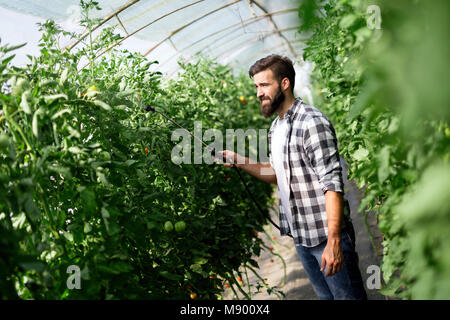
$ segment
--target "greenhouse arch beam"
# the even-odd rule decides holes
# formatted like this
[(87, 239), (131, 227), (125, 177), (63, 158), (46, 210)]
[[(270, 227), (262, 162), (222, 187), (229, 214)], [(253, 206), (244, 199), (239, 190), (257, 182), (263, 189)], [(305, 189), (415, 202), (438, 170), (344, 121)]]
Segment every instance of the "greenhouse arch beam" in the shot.
[[(259, 36), (255, 38), (248, 40), (247, 38), (245, 41), (241, 42), (234, 46), (230, 48), (229, 48), (216, 56), (215, 57), (217, 58), (222, 56), (227, 53), (236, 49), (248, 43), (252, 43), (257, 42), (263, 40), (269, 36), (275, 34), (279, 34), (277, 33), (293, 30), (295, 30), (299, 28), (298, 26), (288, 28), (274, 31), (266, 32), (262, 38)], [(294, 53), (294, 57), (298, 57), (295, 55)]]
[(118, 21), (120, 25), (123, 29), (124, 31), (127, 35), (129, 34), (122, 22), (117, 14), (115, 16)]
[[(298, 10), (296, 9), (289, 9), (280, 11), (276, 12), (270, 13), (265, 13), (264, 15), (253, 18), (248, 19), (233, 25), (222, 30), (220, 31), (225, 31), (229, 29), (230, 28), (237, 26), (247, 26), (253, 23), (263, 19), (267, 17), (268, 15), (281, 14), (292, 12)], [(237, 30), (234, 30), (230, 32), (217, 39), (216, 40), (215, 42), (220, 40), (231, 34)], [(206, 46), (199, 50), (200, 51), (201, 51), (207, 47), (209, 46)]]
[[(297, 7), (292, 9), (282, 10), (270, 13), (264, 14), (260, 16), (250, 18), (237, 23), (226, 27), (222, 29), (211, 33), (202, 38), (179, 50), (180, 52), (173, 55), (162, 63), (160, 66), (162, 66), (173, 59), (174, 57), (201, 42), (211, 37), (221, 33), (228, 30), (233, 29), (233, 30), (219, 38), (214, 42), (218, 41), (240, 29), (243, 26), (247, 26), (262, 19), (266, 18), (269, 14), (274, 15), (284, 14), (287, 13), (298, 11)], [(207, 46), (199, 50), (201, 51), (209, 46)]]
[[(259, 36), (255, 38), (251, 39), (240, 43), (230, 48), (215, 56), (214, 55), (214, 59), (216, 59), (231, 51), (235, 50), (237, 48), (241, 47), (245, 44), (247, 43), (249, 44), (257, 42), (261, 40)], [(280, 30), (279, 31), (281, 32), (298, 29), (300, 27), (296, 26), (298, 27), (292, 27)], [(272, 50), (273, 48), (280, 47), (280, 44), (275, 46), (268, 49), (264, 49), (259, 52), (263, 52), (268, 50)], [(170, 74), (169, 77), (175, 73), (179, 68), (177, 65)], [(272, 35), (278, 33), (275, 31), (269, 31), (266, 36)], [(186, 63), (192, 60), (192, 57), (185, 59)], [(297, 42), (305, 40), (303, 39), (299, 39), (294, 42)], [(287, 46), (285, 42), (282, 46)], [(297, 55), (295, 55), (294, 58), (297, 58)], [(197, 54), (199, 53), (198, 51)]]
[[(98, 58), (110, 50), (124, 41), (130, 37), (146, 28), (156, 22), (172, 14), (191, 6), (199, 3), (204, 1), (206, 0), (198, 0), (198, 1), (191, 3), (165, 14), (153, 20), (145, 25), (134, 31), (128, 34), (123, 38), (107, 47), (107, 48), (98, 54), (94, 57), (94, 60)], [(80, 70), (84, 69), (88, 64), (85, 64)]]
[(241, 1), (242, 0), (235, 0), (218, 8), (209, 12), (198, 18), (190, 22), (171, 32), (170, 35), (163, 39), (151, 48), (144, 53), (143, 56), (146, 56), (151, 52), (158, 47), (164, 42), (169, 39), (174, 35), (191, 25), (196, 22), (216, 12), (235, 4)]
[[(275, 49), (280, 47), (279, 45), (275, 45), (268, 48), (263, 49), (250, 56), (245, 58), (246, 59), (238, 63), (232, 63), (228, 65), (232, 68), (234, 68), (239, 64), (244, 64), (244, 65), (256, 57), (259, 56), (264, 53), (269, 52)], [(180, 69), (178, 65), (169, 73), (168, 77), (170, 78), (174, 73)], [(293, 41), (289, 41), (289, 43), (296, 43), (305, 41), (305, 39), (298, 39)], [(185, 59), (185, 61), (189, 62), (191, 60), (189, 59)], [(287, 48), (287, 47), (286, 43), (282, 45)], [(303, 62), (303, 59), (301, 59), (300, 62)]]
[[(260, 41), (261, 40), (260, 36), (255, 38), (248, 40), (250, 39), (248, 39), (230, 48), (215, 56), (214, 55), (214, 59), (216, 59), (231, 51), (236, 49), (247, 43), (252, 43)], [(278, 30), (281, 32), (298, 29), (300, 27), (296, 26), (298, 27), (292, 27), (284, 29)], [(171, 73), (170, 73), (169, 77), (173, 75), (179, 68), (180, 67), (175, 67)], [(267, 33), (265, 37), (278, 33), (275, 31), (271, 31)], [(191, 61), (192, 57), (185, 59), (186, 63), (187, 62)], [(302, 41), (305, 39), (299, 39), (294, 42)], [(298, 59), (298, 55), (293, 55), (295, 56), (293, 57)], [(263, 51), (266, 50), (270, 50), (268, 49), (263, 49)], [(286, 46), (286, 43), (284, 43), (284, 46)], [(278, 45), (274, 47), (279, 47), (279, 45)], [(196, 54), (200, 53), (201, 52), (197, 52)]]
[[(280, 47), (279, 45), (278, 45), (263, 49), (250, 56), (245, 58), (243, 61), (230, 64), (228, 65), (232, 68), (236, 67), (239, 64), (244, 65), (253, 60), (255, 57), (260, 56), (264, 53), (268, 52)], [(283, 44), (283, 48), (286, 47), (286, 44)]]
[[(97, 24), (93, 26), (91, 32), (95, 30), (99, 27), (101, 26), (111, 19), (116, 16), (118, 19), (117, 15), (121, 12), (138, 2), (141, 0), (132, 0), (130, 1), (113, 12), (105, 17), (102, 21)], [(89, 35), (89, 31), (85, 31), (81, 36), (81, 37), (70, 44), (63, 49), (69, 51), (85, 38), (85, 37)]]
[[(293, 56), (293, 57), (297, 57), (297, 55), (295, 53), (295, 52), (290, 44), (288, 39), (282, 35), (273, 19), (272, 18), (270, 14), (269, 14), (268, 18), (274, 29), (278, 34), (281, 39), (285, 41), (287, 45)], [(248, 0), (252, 3), (253, 3), (260, 8), (263, 12), (268, 13), (268, 11), (260, 4), (255, 0)]]
[[(210, 15), (235, 4), (242, 1), (241, 0), (234, 0), (208, 12), (180, 27), (172, 31), (164, 38), (147, 50), (142, 56), (146, 56), (168, 40), (169, 40), (177, 53), (166, 60), (168, 62), (178, 55), (183, 54), (186, 50), (207, 39), (224, 32), (224, 35), (219, 36), (219, 40), (231, 35), (255, 22), (267, 18), (269, 23), (273, 30), (262, 33), (259, 36), (259, 40), (264, 39), (270, 35), (276, 34), (287, 47), (295, 59), (298, 58), (297, 54), (287, 38), (282, 32), (288, 30), (292, 30), (299, 27), (294, 27), (280, 30), (274, 20), (273, 16), (286, 13), (298, 11), (298, 8), (287, 9), (278, 11), (270, 12), (256, 0), (242, 0), (245, 2), (247, 2), (252, 13), (251, 17), (234, 24), (217, 31), (213, 32), (190, 44), (186, 47), (178, 50), (172, 40), (173, 36), (186, 28)], [(94, 26), (94, 30), (104, 24), (112, 18), (116, 17), (120, 25), (126, 34), (123, 38), (112, 44), (108, 47), (95, 55), (94, 60), (98, 58), (127, 39), (156, 22), (174, 13), (204, 1), (205, 0), (198, 0), (178, 8), (157, 18), (134, 31), (129, 33), (127, 29), (120, 19), (118, 14), (141, 0), (131, 0), (116, 10), (106, 16), (101, 22)], [(70, 50), (86, 37), (89, 33), (85, 31), (80, 38), (65, 48), (65, 50)], [(236, 46), (219, 54), (216, 58), (222, 56), (231, 51), (235, 50)], [(257, 7), (262, 11), (262, 15), (256, 16), (253, 7)], [(202, 52), (208, 48), (211, 44), (209, 44), (196, 52)], [(256, 42), (258, 39), (250, 39), (251, 43)], [(81, 68), (82, 70), (90, 64), (88, 63)], [(242, 44), (248, 43), (248, 40)], [(235, 37), (242, 36), (240, 34)], [(213, 42), (217, 43), (217, 39)], [(226, 32), (228, 30), (231, 32)]]
[[(250, 56), (245, 58), (245, 60), (243, 60), (238, 64), (245, 64), (259, 56), (262, 54), (280, 47), (278, 45), (267, 48), (263, 49)], [(302, 42), (305, 40), (303, 39), (298, 39), (294, 41), (290, 41), (290, 44), (295, 43)], [(236, 67), (238, 63), (237, 63), (233, 63), (228, 65), (232, 68)], [(283, 45), (286, 46), (286, 44)]]

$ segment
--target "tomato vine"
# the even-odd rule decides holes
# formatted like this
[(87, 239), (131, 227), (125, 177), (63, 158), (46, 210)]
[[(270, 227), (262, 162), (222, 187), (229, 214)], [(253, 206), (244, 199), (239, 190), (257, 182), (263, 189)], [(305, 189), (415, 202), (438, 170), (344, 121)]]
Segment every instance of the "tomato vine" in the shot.
[[(450, 283), (449, 245), (448, 234), (450, 209), (448, 205), (450, 169), (449, 91), (437, 90), (439, 83), (447, 83), (447, 76), (439, 70), (446, 62), (449, 46), (443, 31), (448, 27), (449, 4), (445, 1), (385, 1), (343, 0), (324, 3), (311, 0), (302, 2), (298, 15), (306, 21), (299, 31), (311, 33), (304, 52), (304, 59), (314, 62), (313, 80), (315, 104), (333, 119), (338, 137), (341, 153), (349, 165), (349, 178), (354, 180), (366, 192), (359, 209), (365, 214), (372, 210), (377, 212), (378, 225), (384, 236), (382, 271), (386, 285), (382, 288), (381, 293), (406, 299), (448, 299)], [(379, 29), (372, 23), (375, 18), (381, 19)], [(378, 8), (380, 16), (376, 17), (376, 10), (371, 11), (369, 6)]]
[[(61, 50), (58, 38), (81, 36), (63, 31), (52, 20), (39, 25), (42, 33), (40, 57), (30, 56), (30, 63), (23, 67), (11, 66), (13, 47), (5, 45), (0, 48), (1, 117), (0, 122), (0, 230), (2, 236), (0, 250), (0, 298), (52, 299), (218, 299), (227, 280), (249, 298), (252, 292), (245, 292), (240, 283), (233, 281), (241, 266), (248, 264), (257, 267), (252, 255), (261, 251), (262, 241), (254, 234), (254, 230), (262, 231), (267, 219), (258, 213), (235, 174), (225, 167), (200, 164), (175, 164), (171, 159), (173, 125), (157, 115), (149, 115), (144, 108), (145, 104), (161, 106), (165, 113), (193, 132), (194, 121), (202, 121), (203, 128), (214, 128), (225, 132), (227, 128), (268, 127), (269, 122), (260, 115), (251, 80), (246, 75), (234, 76), (230, 68), (202, 58), (195, 63), (180, 62), (183, 71), (177, 80), (166, 80), (157, 69), (157, 61), (149, 61), (140, 54), (114, 48), (97, 60), (92, 60), (93, 52), (109, 47), (119, 36), (107, 27), (95, 38), (90, 37), (87, 46), (70, 50)], [(272, 187), (249, 176), (244, 177), (264, 210), (272, 196)], [(81, 289), (71, 289), (67, 284), (69, 266), (78, 266), (81, 276)], [(83, 2), (86, 27), (93, 26), (87, 12), (96, 8), (93, 1)], [(79, 70), (78, 66), (87, 58), (89, 62), (88, 68)], [(240, 99), (245, 96), (245, 108)]]

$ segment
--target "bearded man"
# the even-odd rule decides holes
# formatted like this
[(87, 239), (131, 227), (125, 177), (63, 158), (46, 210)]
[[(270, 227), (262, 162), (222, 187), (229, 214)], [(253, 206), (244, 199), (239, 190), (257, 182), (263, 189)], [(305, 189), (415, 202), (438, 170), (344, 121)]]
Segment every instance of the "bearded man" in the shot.
[(267, 118), (277, 114), (271, 125), (268, 136), (269, 146), (269, 163), (256, 163), (229, 150), (221, 151), (225, 166), (230, 167), (235, 165), (263, 181), (278, 185), (280, 232), (282, 236), (291, 235), (300, 260), (319, 299), (367, 299), (358, 263), (358, 256), (355, 250), (355, 234), (351, 221), (348, 203), (344, 198), (342, 171), (338, 149), (338, 144), (334, 128), (328, 118), (315, 107), (305, 104), (302, 99), (294, 97), (295, 73), (292, 62), (289, 58), (276, 55), (270, 55), (255, 62), (249, 70), (249, 75), (254, 81), (263, 116)]

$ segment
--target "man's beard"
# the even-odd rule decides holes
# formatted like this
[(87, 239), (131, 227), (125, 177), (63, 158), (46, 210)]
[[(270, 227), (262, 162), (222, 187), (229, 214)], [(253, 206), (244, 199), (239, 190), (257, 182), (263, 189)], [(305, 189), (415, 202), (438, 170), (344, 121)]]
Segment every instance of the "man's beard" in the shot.
[(261, 100), (261, 111), (264, 117), (267, 118), (271, 117), (280, 107), (282, 103), (283, 103), (285, 99), (285, 94), (281, 91), (280, 87), (282, 87), (280, 85), (278, 91), (272, 100), (267, 100), (271, 102), (263, 106), (262, 102), (265, 100)]

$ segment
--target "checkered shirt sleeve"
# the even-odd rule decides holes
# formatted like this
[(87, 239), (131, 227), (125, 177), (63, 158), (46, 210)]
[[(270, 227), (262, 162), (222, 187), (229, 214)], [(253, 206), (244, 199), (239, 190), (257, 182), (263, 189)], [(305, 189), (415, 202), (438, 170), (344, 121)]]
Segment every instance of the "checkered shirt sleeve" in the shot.
[(334, 129), (330, 121), (323, 115), (321, 116), (313, 116), (305, 123), (305, 127), (303, 133), (303, 143), (306, 154), (310, 161), (311, 165), (317, 176), (322, 189), (324, 193), (329, 190), (343, 193), (342, 168), (339, 161), (339, 155), (336, 134)]

